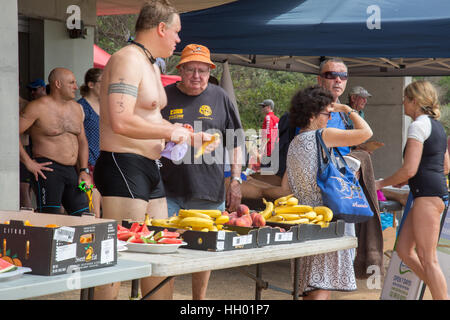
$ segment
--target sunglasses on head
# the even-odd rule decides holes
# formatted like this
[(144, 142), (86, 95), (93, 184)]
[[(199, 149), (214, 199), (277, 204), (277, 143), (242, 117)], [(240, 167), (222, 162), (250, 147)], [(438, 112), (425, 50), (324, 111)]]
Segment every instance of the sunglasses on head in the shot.
[(342, 72), (328, 71), (321, 74), (321, 78), (322, 77), (326, 79), (335, 79), (338, 77), (342, 80), (347, 80), (348, 78), (348, 73), (346, 72)]

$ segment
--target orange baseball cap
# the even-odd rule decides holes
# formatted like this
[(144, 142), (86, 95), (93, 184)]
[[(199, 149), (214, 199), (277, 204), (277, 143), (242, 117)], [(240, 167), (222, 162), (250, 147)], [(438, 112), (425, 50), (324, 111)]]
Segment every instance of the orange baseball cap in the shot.
[(177, 68), (179, 68), (182, 64), (193, 61), (199, 62), (203, 62), (209, 64), (210, 64), (211, 69), (215, 69), (216, 68), (215, 64), (211, 61), (210, 56), (210, 52), (208, 48), (204, 46), (196, 44), (188, 44), (183, 50), (181, 54), (181, 58), (180, 61), (176, 67)]

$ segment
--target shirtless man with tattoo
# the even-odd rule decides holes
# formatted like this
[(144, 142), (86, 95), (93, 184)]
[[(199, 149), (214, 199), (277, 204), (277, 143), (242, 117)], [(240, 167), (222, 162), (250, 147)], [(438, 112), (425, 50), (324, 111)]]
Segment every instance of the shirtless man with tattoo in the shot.
[[(167, 104), (167, 99), (160, 77), (160, 71), (154, 63), (157, 57), (165, 58), (171, 56), (180, 40), (178, 34), (181, 28), (180, 18), (174, 7), (164, 0), (154, 0), (144, 4), (136, 22), (136, 36), (132, 43), (113, 54), (104, 70), (100, 95), (100, 155), (96, 163), (94, 174), (94, 180), (103, 200), (103, 217), (117, 220), (119, 224), (124, 218), (142, 222), (150, 199), (165, 198), (164, 188), (161, 181), (157, 160), (165, 146), (165, 142), (170, 141), (177, 143), (186, 142), (197, 146), (203, 142), (211, 140), (211, 135), (201, 132), (195, 134), (180, 125), (172, 124), (162, 118), (160, 110)], [(95, 288), (95, 299), (116, 299), (120, 284), (116, 284)], [(141, 289), (143, 296), (163, 279), (153, 277), (141, 279)], [(166, 284), (153, 298), (171, 299), (173, 290), (171, 284)], [(165, 210), (159, 213), (159, 218), (168, 217), (166, 204)], [(152, 211), (151, 216), (156, 217), (156, 213)]]
[(63, 68), (56, 68), (50, 72), (48, 80), (51, 88), (51, 94), (31, 102), (21, 111), (19, 121), (19, 135), (28, 130), (33, 143), (32, 158), (28, 155), (20, 141), (20, 160), (34, 177), (32, 184), (35, 192), (38, 212), (53, 213), (61, 213), (61, 203), (69, 215), (80, 215), (89, 209), (87, 197), (78, 187), (80, 181), (85, 181), (90, 185), (92, 181), (87, 170), (88, 164), (88, 144), (83, 125), (84, 114), (78, 103), (74, 100), (77, 87), (75, 76), (70, 70)]

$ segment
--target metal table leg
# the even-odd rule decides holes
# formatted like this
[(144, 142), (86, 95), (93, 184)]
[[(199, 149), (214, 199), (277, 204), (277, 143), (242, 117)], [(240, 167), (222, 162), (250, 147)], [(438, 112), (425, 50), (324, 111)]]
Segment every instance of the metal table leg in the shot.
[(88, 289), (81, 289), (80, 292), (80, 300), (88, 300)]
[(293, 287), (294, 285), (293, 292), (293, 300), (298, 300), (299, 298), (299, 280), (300, 264), (300, 260), (299, 258), (295, 258), (294, 261), (294, 276)]
[(139, 295), (139, 279), (133, 279), (131, 283), (131, 292), (130, 299), (137, 299)]
[(90, 288), (81, 289), (80, 291), (80, 300), (93, 300), (94, 298), (94, 287), (92, 287)]
[(269, 289), (285, 293), (291, 295), (293, 294), (291, 290), (286, 289), (278, 287), (274, 285), (272, 285), (268, 282), (263, 280), (261, 277), (262, 274), (261, 265), (258, 266), (260, 267), (256, 269), (257, 274), (255, 275), (249, 272), (242, 267), (241, 266), (238, 270), (245, 275), (254, 280), (256, 284), (255, 293), (255, 300), (261, 300), (261, 291), (264, 290)]
[[(260, 281), (256, 281), (255, 292), (255, 300), (261, 300), (261, 292), (263, 288)], [(262, 266), (261, 264), (257, 264), (256, 267), (256, 278), (258, 279), (262, 279)]]

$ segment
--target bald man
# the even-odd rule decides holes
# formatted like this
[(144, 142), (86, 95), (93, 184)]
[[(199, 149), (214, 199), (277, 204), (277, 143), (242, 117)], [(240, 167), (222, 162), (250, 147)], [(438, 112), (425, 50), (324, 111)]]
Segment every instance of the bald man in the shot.
[(32, 174), (33, 188), (36, 195), (37, 212), (60, 214), (62, 204), (69, 215), (80, 215), (84, 212), (90, 211), (86, 195), (78, 187), (80, 182), (85, 181), (88, 185), (92, 184), (88, 169), (88, 144), (83, 125), (84, 114), (78, 103), (74, 100), (76, 91), (78, 89), (75, 76), (70, 70), (63, 68), (55, 68), (50, 73), (48, 78), (51, 93), (29, 103), (20, 113), (19, 124), (19, 135), (28, 130), (33, 143), (32, 159), (27, 153), (20, 142), (20, 160)]

